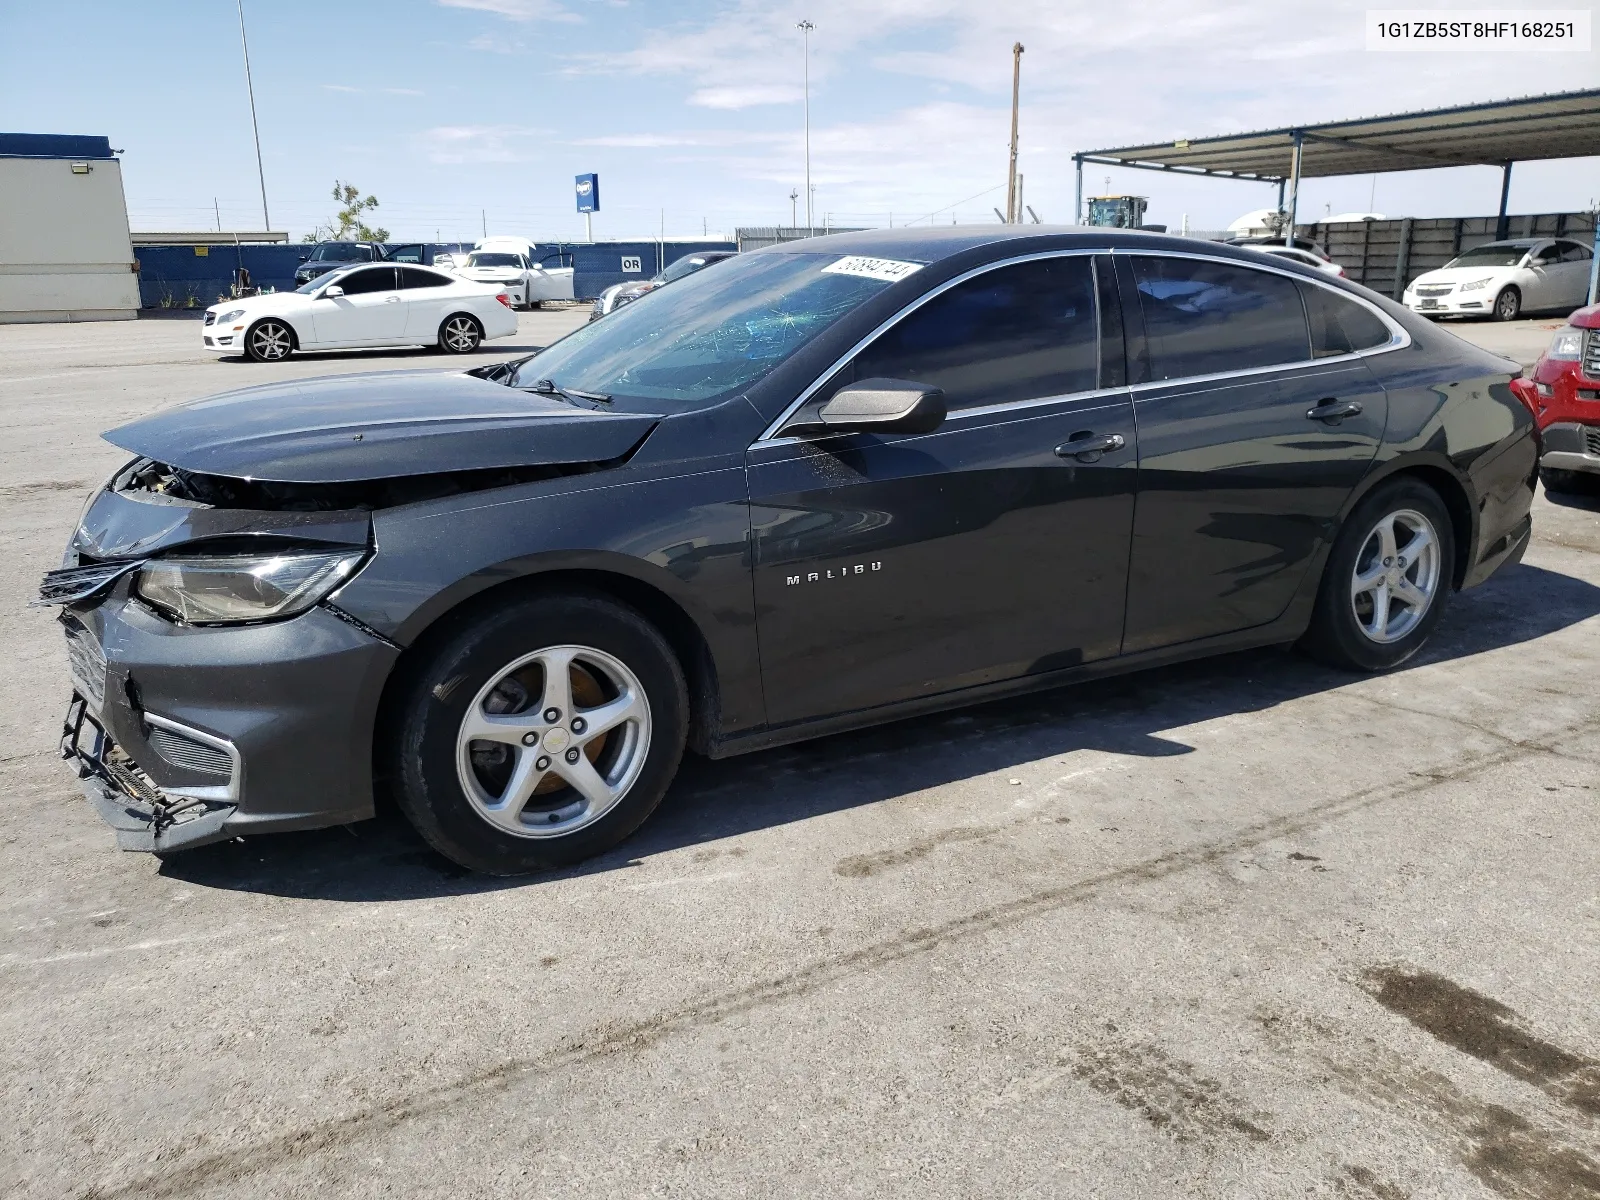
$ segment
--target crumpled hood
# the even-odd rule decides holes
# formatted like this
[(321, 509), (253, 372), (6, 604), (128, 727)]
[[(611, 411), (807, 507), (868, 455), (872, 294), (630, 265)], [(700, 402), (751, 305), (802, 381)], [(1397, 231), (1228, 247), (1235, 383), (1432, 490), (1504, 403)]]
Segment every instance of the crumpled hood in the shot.
[(602, 462), (622, 457), (639, 444), (660, 419), (657, 415), (582, 410), (556, 398), (514, 389), (464, 374), (441, 371), (395, 371), (281, 382), (243, 389), (169, 408), (104, 433), (106, 440), (133, 453), (193, 472), (287, 483), (332, 483), (493, 468)]

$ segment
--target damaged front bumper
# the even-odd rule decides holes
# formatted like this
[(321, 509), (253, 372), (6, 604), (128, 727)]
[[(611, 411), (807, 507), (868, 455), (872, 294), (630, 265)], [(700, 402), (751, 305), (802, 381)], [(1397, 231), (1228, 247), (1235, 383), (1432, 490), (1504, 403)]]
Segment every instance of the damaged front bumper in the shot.
[[(62, 757), (75, 765), (85, 795), (102, 819), (114, 829), (120, 849), (159, 853), (208, 844), (231, 836), (225, 825), (237, 810), (238, 754), (222, 752), (231, 769), (215, 784), (189, 788), (163, 789), (116, 743), (90, 712), (88, 698), (74, 691), (63, 727), (60, 747)], [(162, 722), (175, 742), (189, 741), (202, 749), (218, 750), (221, 739), (198, 740), (201, 731), (188, 730), (174, 722)]]

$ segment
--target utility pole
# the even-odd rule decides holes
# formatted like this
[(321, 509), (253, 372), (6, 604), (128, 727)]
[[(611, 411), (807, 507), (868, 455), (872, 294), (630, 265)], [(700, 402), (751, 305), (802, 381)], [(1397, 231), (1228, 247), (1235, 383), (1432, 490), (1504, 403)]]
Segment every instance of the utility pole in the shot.
[(480, 212), (482, 237), (486, 239), (487, 237), (486, 222), (486, 209), (481, 209)]
[(1017, 42), (1013, 46), (1013, 88), (1008, 183), (1007, 207), (1005, 219), (1006, 223), (1016, 223), (1018, 215), (1017, 178), (1018, 131), (1018, 117), (1020, 86), (1020, 58), (1024, 51), (1023, 43)]
[(804, 72), (804, 145), (808, 232), (814, 236), (813, 198), (812, 194), (809, 146), (809, 36), (815, 26), (808, 20), (803, 20), (796, 26), (803, 32), (805, 57)]
[(800, 192), (796, 189), (792, 189), (790, 194), (791, 206), (791, 230), (797, 226), (797, 202)]
[(252, 123), (263, 209), (264, 232), (271, 230), (266, 193), (258, 127), (249, 59), (242, 2), (238, 0), (238, 11), (248, 94), (252, 118)]

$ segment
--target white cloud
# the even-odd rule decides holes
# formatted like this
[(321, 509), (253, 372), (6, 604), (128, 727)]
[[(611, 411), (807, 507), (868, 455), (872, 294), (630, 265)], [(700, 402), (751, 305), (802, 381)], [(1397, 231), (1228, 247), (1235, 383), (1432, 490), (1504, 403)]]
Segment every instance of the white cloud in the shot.
[(710, 86), (698, 89), (688, 97), (687, 103), (693, 106), (713, 109), (734, 110), (763, 105), (799, 103), (803, 98), (802, 87), (787, 85), (757, 85)]
[(437, 0), (441, 6), (486, 12), (517, 22), (552, 21), (573, 23), (582, 20), (579, 16), (567, 10), (553, 0)]
[(532, 141), (547, 134), (547, 130), (503, 125), (499, 126), (439, 126), (422, 131), (416, 138), (418, 148), (432, 162), (440, 164), (507, 163), (531, 161), (534, 157)]

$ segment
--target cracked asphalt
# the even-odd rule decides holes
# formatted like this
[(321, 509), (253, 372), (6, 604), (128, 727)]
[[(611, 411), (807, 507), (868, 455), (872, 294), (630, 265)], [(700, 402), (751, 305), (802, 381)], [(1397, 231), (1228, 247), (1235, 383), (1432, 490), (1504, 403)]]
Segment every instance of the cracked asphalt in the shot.
[[(0, 522), (11, 557), (0, 587), (0, 941), (0, 1192), (9, 1197), (696, 1196), (1578, 1198), (1600, 1193), (1600, 501), (1539, 499), (1526, 563), (1453, 602), (1428, 652), (1397, 674), (1353, 678), (1281, 651), (1242, 654), (713, 763), (691, 759), (658, 816), (621, 850), (569, 873), (512, 882), (468, 877), (429, 852), (398, 819), (209, 848), (165, 861), (119, 853), (52, 750), (67, 692), (63, 647), (49, 613), (24, 607), (92, 486), (122, 459), (97, 432), (163, 404), (275, 376), (447, 363), (421, 354), (345, 354), (260, 368), (201, 355), (194, 322), (152, 319), (123, 325), (0, 326)], [(1532, 361), (1548, 321), (1454, 329)], [(577, 310), (523, 315), (521, 333), (480, 360), (539, 345), (584, 319)]]

